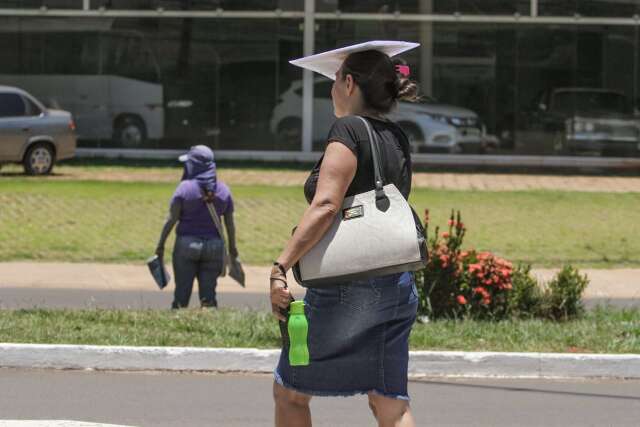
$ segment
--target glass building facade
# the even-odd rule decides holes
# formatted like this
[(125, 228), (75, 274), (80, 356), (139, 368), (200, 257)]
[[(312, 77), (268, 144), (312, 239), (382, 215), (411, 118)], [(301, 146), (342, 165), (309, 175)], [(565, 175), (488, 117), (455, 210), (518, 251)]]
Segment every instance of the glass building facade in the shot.
[[(329, 80), (316, 75), (305, 88), (302, 70), (287, 64), (310, 50), (318, 52), (372, 39), (417, 41), (421, 47), (402, 55), (422, 89), (423, 101), (415, 105), (400, 105), (391, 117), (402, 125), (417, 152), (640, 157), (639, 30), (640, 0), (314, 0), (0, 0), (0, 85), (20, 86), (48, 106), (68, 110), (75, 115), (80, 147), (159, 149), (181, 149), (201, 142), (222, 150), (320, 150), (333, 119)], [(312, 96), (311, 112), (305, 121), (303, 103)], [(314, 123), (305, 143), (302, 123)]]

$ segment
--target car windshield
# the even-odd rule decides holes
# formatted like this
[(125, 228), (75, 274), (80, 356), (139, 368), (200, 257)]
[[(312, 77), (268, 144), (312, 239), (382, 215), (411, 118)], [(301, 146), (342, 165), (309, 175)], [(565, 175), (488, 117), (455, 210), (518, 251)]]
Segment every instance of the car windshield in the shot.
[(553, 100), (553, 111), (570, 114), (578, 112), (583, 113), (620, 113), (622, 114), (629, 113), (629, 106), (626, 97), (621, 94), (613, 92), (591, 92), (587, 91), (577, 92), (563, 91), (555, 94)]

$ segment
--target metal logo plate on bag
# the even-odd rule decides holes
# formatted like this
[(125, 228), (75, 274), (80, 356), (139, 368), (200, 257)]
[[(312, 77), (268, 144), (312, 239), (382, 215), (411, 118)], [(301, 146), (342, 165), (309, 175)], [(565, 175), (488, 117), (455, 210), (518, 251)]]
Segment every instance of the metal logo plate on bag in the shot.
[(348, 220), (353, 219), (364, 216), (364, 206), (362, 205), (358, 205), (360, 206), (356, 206), (348, 208), (343, 210), (343, 220)]

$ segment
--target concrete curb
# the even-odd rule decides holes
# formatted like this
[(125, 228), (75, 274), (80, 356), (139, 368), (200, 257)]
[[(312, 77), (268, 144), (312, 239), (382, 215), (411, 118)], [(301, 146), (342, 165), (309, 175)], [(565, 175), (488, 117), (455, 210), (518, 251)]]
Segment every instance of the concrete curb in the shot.
[[(270, 373), (276, 365), (281, 350), (240, 349), (235, 348), (147, 347), (26, 344), (0, 344), (0, 367), (18, 368), (82, 369), (144, 371), (149, 370), (232, 372)], [(516, 378), (617, 378), (640, 379), (640, 355), (528, 353), (411, 351), (410, 356), (409, 377), (493, 377)]]

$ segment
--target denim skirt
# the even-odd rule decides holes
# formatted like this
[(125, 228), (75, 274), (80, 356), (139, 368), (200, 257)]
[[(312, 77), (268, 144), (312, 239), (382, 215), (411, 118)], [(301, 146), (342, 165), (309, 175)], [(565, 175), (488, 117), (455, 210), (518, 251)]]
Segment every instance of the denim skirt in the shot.
[(413, 272), (406, 272), (322, 288), (308, 288), (305, 297), (305, 313), (309, 323), (308, 342), (310, 361), (308, 366), (289, 366), (287, 347), (282, 350), (274, 375), (276, 383), (305, 394), (321, 396), (345, 396), (373, 392), (387, 397), (408, 400), (407, 384), (408, 368), (408, 338), (417, 313), (418, 300)]

